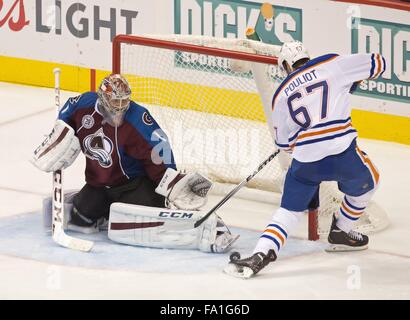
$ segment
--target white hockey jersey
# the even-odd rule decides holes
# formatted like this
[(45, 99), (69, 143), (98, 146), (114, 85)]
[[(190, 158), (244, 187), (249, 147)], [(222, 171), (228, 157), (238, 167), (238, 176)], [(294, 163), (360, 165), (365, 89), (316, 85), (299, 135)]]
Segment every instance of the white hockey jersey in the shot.
[(357, 133), (351, 122), (351, 109), (349, 101), (349, 96), (360, 80), (377, 78), (384, 72), (386, 64), (384, 58), (378, 54), (357, 54), (341, 56), (334, 54), (328, 54), (311, 60), (306, 64), (289, 75), (281, 84), (273, 96), (272, 105), (273, 123), (276, 135), (275, 142), (279, 148), (292, 153), (293, 158), (301, 162), (310, 162), (317, 161), (331, 155), (339, 154), (348, 148), (352, 141), (357, 137)]

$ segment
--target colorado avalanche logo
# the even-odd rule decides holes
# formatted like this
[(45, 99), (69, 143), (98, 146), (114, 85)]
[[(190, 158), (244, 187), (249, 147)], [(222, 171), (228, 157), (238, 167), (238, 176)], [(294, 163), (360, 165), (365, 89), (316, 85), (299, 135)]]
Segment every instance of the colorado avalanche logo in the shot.
[(153, 120), (151, 116), (146, 112), (144, 112), (142, 116), (142, 118), (143, 122), (147, 125), (151, 125), (153, 124)]
[(112, 164), (112, 160), (111, 156), (113, 149), (113, 142), (109, 138), (104, 135), (102, 128), (101, 128), (96, 132), (89, 135), (83, 140), (83, 144), (85, 152), (84, 152), (87, 157), (93, 160), (97, 160), (101, 166), (101, 167), (106, 168), (110, 167)]

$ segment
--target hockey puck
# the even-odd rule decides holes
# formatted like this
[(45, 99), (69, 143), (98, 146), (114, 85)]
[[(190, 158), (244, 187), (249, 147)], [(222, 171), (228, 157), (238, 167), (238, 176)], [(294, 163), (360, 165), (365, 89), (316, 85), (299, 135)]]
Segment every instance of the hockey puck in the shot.
[(240, 253), (238, 252), (233, 252), (230, 256), (230, 261), (232, 261), (239, 260), (240, 258)]

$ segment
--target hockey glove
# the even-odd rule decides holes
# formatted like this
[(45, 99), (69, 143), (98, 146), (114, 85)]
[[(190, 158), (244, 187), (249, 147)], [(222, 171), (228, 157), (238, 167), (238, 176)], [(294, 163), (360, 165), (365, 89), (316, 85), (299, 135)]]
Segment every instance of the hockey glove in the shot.
[(186, 210), (197, 210), (207, 203), (207, 194), (213, 184), (209, 179), (199, 173), (180, 173), (174, 169), (168, 168), (155, 191), (167, 198), (167, 207)]
[(62, 120), (57, 120), (51, 132), (34, 152), (30, 161), (35, 166), (42, 171), (49, 172), (55, 171), (60, 169), (64, 169), (72, 164), (81, 150), (80, 144), (78, 139), (75, 135), (74, 130)]

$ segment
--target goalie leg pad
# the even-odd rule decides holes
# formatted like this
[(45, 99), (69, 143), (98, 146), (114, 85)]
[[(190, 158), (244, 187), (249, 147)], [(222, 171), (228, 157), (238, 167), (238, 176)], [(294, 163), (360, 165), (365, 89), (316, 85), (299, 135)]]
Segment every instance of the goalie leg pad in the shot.
[(108, 237), (113, 241), (130, 245), (134, 245), (146, 247), (182, 249), (193, 249), (197, 248), (197, 231), (193, 226), (199, 213), (183, 210), (174, 210), (121, 203), (112, 203), (110, 210)]
[[(46, 231), (51, 231), (52, 225), (52, 198), (51, 196), (43, 199), (42, 207), (43, 219), (43, 226)], [(71, 211), (73, 207), (73, 200), (74, 196), (78, 193), (78, 190), (72, 190), (66, 192), (64, 198), (64, 220), (66, 224), (63, 229), (67, 229), (67, 223), (70, 219)]]
[[(69, 230), (87, 234), (95, 233), (100, 231), (107, 230), (107, 220), (103, 217), (97, 220), (93, 225), (86, 227), (78, 226), (74, 224), (70, 223), (72, 216), (73, 205), (74, 207), (73, 201), (74, 197), (78, 194), (79, 190), (67, 191), (64, 198), (64, 219), (65, 223), (63, 227), (64, 230)], [(42, 209), (43, 217), (43, 227), (46, 232), (51, 232), (52, 226), (52, 197), (48, 197), (43, 199)]]
[(199, 228), (199, 239), (198, 237), (199, 250), (206, 252), (220, 253), (227, 252), (232, 245), (239, 237), (239, 235), (233, 235), (226, 226), (220, 217), (213, 213)]
[[(132, 245), (147, 247), (177, 249), (197, 249), (207, 252), (221, 252), (221, 245), (214, 250), (214, 245), (221, 242), (217, 236), (217, 219), (214, 215), (198, 228), (194, 228), (194, 223), (203, 216), (203, 213), (197, 211), (177, 210), (150, 207), (121, 203), (112, 203), (110, 210), (108, 236), (112, 241)], [(224, 248), (226, 247), (226, 242), (223, 242)]]

